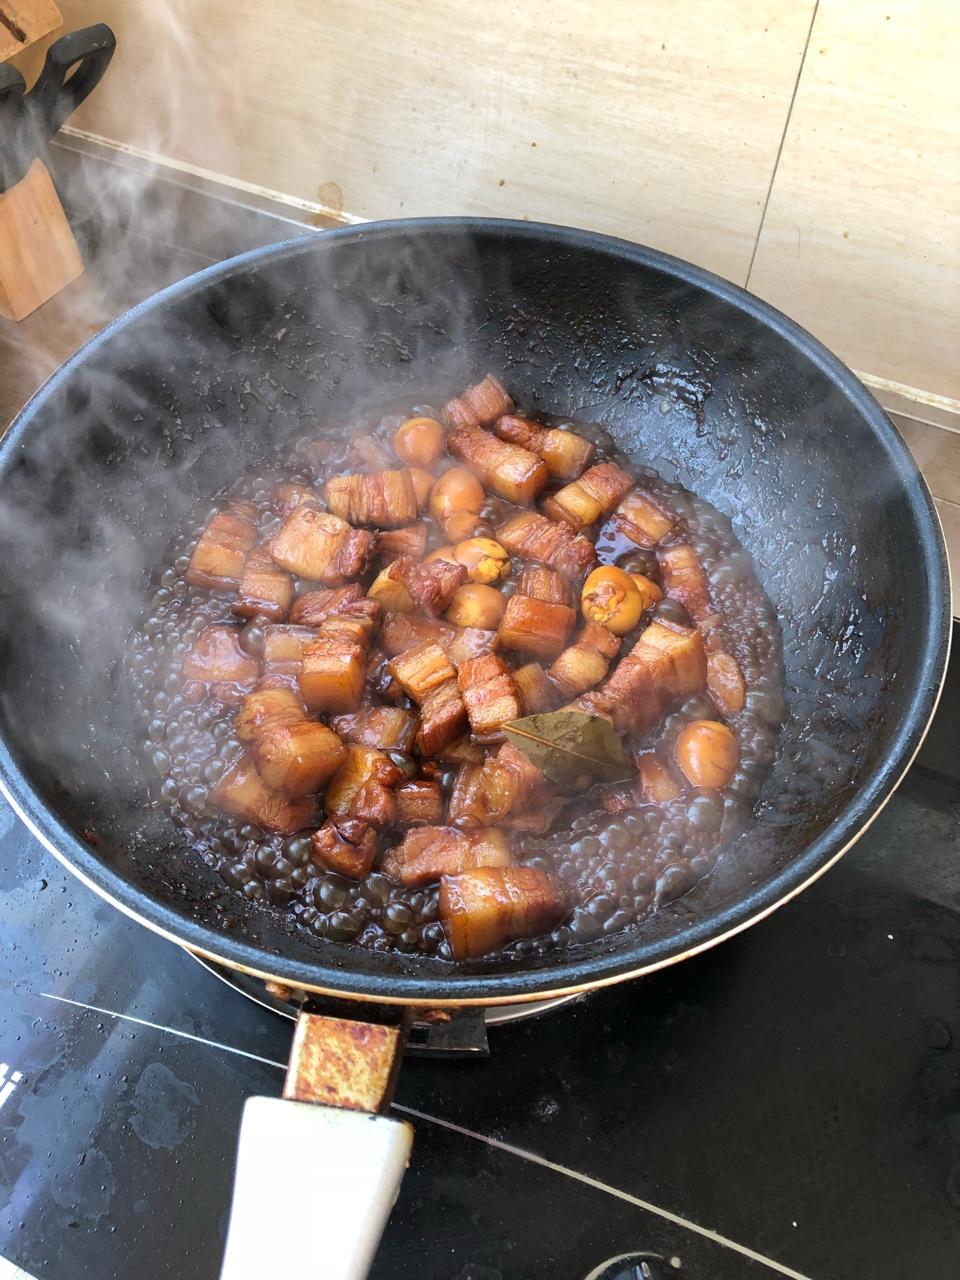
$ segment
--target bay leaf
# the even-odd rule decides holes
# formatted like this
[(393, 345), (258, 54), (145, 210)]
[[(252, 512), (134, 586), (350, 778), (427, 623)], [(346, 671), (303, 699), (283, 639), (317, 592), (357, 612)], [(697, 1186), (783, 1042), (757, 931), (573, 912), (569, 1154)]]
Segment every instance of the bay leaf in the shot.
[(518, 749), (552, 781), (562, 784), (571, 784), (586, 775), (595, 780), (614, 782), (632, 777), (635, 771), (619, 737), (611, 723), (603, 717), (572, 710), (561, 710), (529, 716), (504, 724), (504, 731), (511, 744)]

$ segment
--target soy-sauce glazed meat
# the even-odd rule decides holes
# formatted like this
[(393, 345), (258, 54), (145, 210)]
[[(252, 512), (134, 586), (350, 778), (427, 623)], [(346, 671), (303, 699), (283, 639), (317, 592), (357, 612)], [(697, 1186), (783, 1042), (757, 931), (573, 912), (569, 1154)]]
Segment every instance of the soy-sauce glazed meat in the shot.
[[(147, 751), (161, 777), (159, 794), (196, 852), (237, 892), (287, 913), (319, 938), (452, 960), (545, 953), (634, 927), (710, 872), (719, 858), (734, 858), (776, 749), (782, 703), (779, 628), (750, 562), (726, 519), (709, 504), (614, 452), (603, 430), (524, 411), (492, 374), (439, 408), (421, 405), (358, 422), (351, 432), (308, 437), (221, 496), (174, 548), (133, 647), (134, 676), (144, 709)], [(598, 759), (594, 730), (601, 725), (620, 763)]]

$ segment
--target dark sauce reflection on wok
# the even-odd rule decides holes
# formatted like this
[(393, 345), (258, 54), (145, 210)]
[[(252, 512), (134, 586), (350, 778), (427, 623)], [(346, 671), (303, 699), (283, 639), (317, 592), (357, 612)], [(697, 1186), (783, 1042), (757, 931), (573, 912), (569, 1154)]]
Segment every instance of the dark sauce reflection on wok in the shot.
[[(705, 575), (709, 602), (692, 618), (676, 585), (644, 611), (639, 624), (623, 636), (605, 679), (610, 679), (650, 625), (660, 623), (704, 635), (708, 650), (734, 663), (742, 677), (742, 697), (721, 708), (706, 686), (666, 701), (663, 714), (639, 734), (619, 729), (634, 762), (653, 761), (664, 791), (640, 775), (615, 783), (597, 782), (578, 792), (550, 785), (522, 805), (532, 820), (501, 829), (512, 863), (544, 874), (560, 902), (533, 936), (500, 937), (498, 950), (515, 955), (544, 954), (636, 926), (661, 906), (685, 893), (724, 857), (736, 857), (736, 841), (749, 837), (750, 811), (776, 753), (783, 708), (779, 626), (747, 555), (724, 516), (704, 500), (620, 455), (603, 428), (540, 414), (530, 416), (539, 425), (574, 432), (596, 446), (588, 465), (613, 463), (668, 515), (673, 525), (660, 546), (641, 546), (625, 534), (615, 506), (585, 531), (602, 565), (614, 565), (664, 588), (663, 555), (672, 546), (688, 546)], [(408, 466), (392, 447), (399, 424), (412, 417), (436, 419), (458, 430), (457, 405), (464, 406), (468, 425), (494, 439), (500, 425), (484, 419), (482, 397), (472, 403), (481, 421), (472, 425), (470, 390), (451, 407), (407, 406), (354, 423), (348, 431), (311, 435), (211, 499), (171, 548), (132, 646), (131, 674), (143, 715), (145, 753), (157, 778), (156, 802), (170, 813), (189, 845), (235, 892), (288, 914), (317, 938), (452, 960), (451, 935), (441, 919), (440, 882), (398, 883), (393, 849), (404, 840), (404, 823), (357, 824), (374, 853), (366, 874), (340, 874), (319, 856), (313, 835), (326, 821), (324, 794), (292, 802), (317, 808), (298, 830), (273, 831), (243, 814), (223, 812), (216, 790), (251, 750), (237, 735), (235, 719), (247, 693), (266, 681), (258, 667), (269, 628), (284, 623), (233, 614), (239, 589), (189, 585), (186, 577), (197, 542), (215, 514), (239, 502), (259, 547), (268, 548), (289, 512), (278, 501), (278, 486), (301, 486), (321, 496), (328, 477), (381, 474)], [(422, 507), (413, 519), (427, 528), (426, 553), (478, 536), (492, 538), (521, 511), (538, 510), (569, 482), (552, 475), (530, 506), (517, 506), (489, 489), (473, 520), (438, 518)], [(734, 767), (722, 786), (693, 785), (677, 762), (677, 742), (687, 725), (702, 721), (726, 723), (737, 741)], [(467, 764), (409, 747), (384, 753), (395, 769), (389, 785), (424, 782), (444, 804), (439, 826), (451, 823), (451, 796)], [(250, 663), (245, 682), (235, 687), (184, 675), (184, 665), (210, 627), (231, 628)], [(390, 680), (376, 631), (368, 646), (363, 703), (424, 711)], [(494, 584), (508, 603), (534, 562), (512, 553), (508, 575)], [(534, 660), (549, 673), (552, 659), (514, 651), (495, 641), (509, 674)], [(365, 593), (391, 558), (378, 546), (357, 579)], [(584, 573), (571, 576), (571, 600), (578, 620), (566, 646), (574, 645), (582, 623), (580, 593)], [(503, 734), (493, 733), (475, 751), (483, 763), (502, 750)], [(444, 451), (428, 466), (434, 478), (465, 461)], [(296, 596), (322, 590), (317, 582), (292, 575)], [(580, 704), (560, 686), (549, 709)], [(311, 711), (312, 718), (333, 725), (338, 713)]]

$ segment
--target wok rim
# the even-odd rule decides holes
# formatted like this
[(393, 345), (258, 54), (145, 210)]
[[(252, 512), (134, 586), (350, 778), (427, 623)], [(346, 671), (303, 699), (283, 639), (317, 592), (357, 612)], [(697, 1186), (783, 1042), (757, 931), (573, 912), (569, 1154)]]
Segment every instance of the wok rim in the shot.
[(847, 852), (882, 811), (913, 762), (936, 711), (946, 674), (952, 631), (950, 571), (938, 513), (918, 466), (884, 410), (852, 371), (801, 326), (755, 295), (703, 268), (654, 249), (605, 234), (551, 224), (488, 218), (438, 217), (393, 220), (327, 230), (254, 249), (201, 270), (157, 292), (107, 325), (50, 375), (16, 417), (0, 443), (0, 488), (24, 438), (47, 403), (110, 337), (166, 304), (259, 266), (318, 251), (327, 243), (419, 234), (426, 232), (498, 234), (602, 252), (660, 272), (704, 291), (773, 330), (824, 373), (866, 421), (899, 476), (916, 525), (928, 586), (924, 623), (926, 629), (909, 704), (886, 755), (818, 837), (771, 878), (734, 901), (685, 923), (668, 937), (627, 945), (612, 940), (617, 952), (558, 958), (540, 970), (475, 973), (452, 966), (443, 977), (412, 973), (363, 974), (322, 960), (294, 960), (202, 923), (151, 896), (111, 868), (48, 808), (14, 759), (4, 732), (0, 732), (0, 791), (38, 841), (89, 888), (139, 924), (202, 957), (261, 978), (329, 996), (432, 1007), (521, 1003), (579, 993), (642, 976), (700, 953), (747, 929), (805, 890)]

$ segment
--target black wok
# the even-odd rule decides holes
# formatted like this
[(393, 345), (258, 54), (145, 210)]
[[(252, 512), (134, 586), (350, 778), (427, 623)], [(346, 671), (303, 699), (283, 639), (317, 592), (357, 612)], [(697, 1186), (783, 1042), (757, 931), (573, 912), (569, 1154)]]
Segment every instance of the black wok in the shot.
[[(804, 888), (849, 848), (887, 800), (920, 745), (941, 688), (949, 637), (949, 588), (944, 547), (931, 498), (901, 438), (857, 378), (808, 334), (763, 302), (704, 271), (648, 249), (585, 232), (521, 223), (440, 218), (345, 229), (253, 252), (176, 284), (129, 313), (85, 346), (34, 397), (0, 446), (0, 549), (4, 566), (0, 619), (0, 780), (13, 805), (46, 846), (103, 896), (150, 927), (211, 958), (300, 987), (379, 1000), (436, 1004), (524, 1000), (616, 981), (674, 962), (744, 928)], [(149, 802), (122, 665), (126, 636), (143, 603), (150, 574), (193, 503), (308, 426), (334, 430), (360, 408), (390, 399), (439, 398), (494, 370), (523, 403), (602, 422), (620, 445), (700, 493), (731, 517), (782, 620), (789, 719), (752, 828), (709, 878), (641, 927), (546, 959), (498, 958), (461, 967), (317, 941), (271, 910), (232, 893), (184, 847), (166, 816)]]

